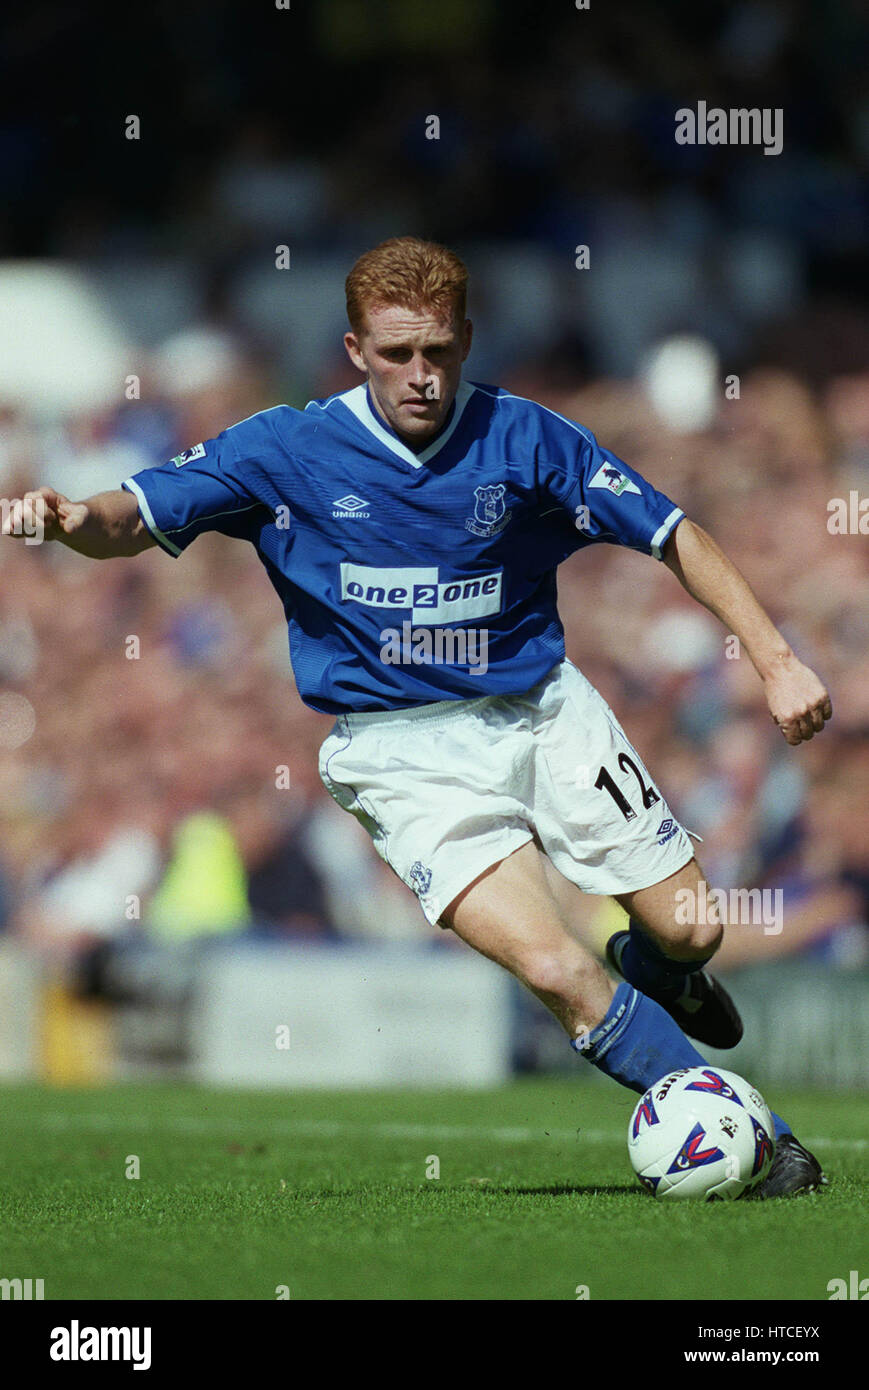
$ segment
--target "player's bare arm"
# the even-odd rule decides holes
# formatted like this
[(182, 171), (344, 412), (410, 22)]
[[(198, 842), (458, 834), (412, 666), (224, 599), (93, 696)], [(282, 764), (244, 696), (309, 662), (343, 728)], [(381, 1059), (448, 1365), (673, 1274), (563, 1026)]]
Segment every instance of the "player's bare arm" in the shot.
[(157, 544), (143, 523), (135, 496), (122, 489), (107, 491), (78, 502), (72, 501), (49, 486), (42, 486), (11, 502), (2, 526), (2, 534), (14, 536), (33, 535), (35, 526), (40, 528), (44, 539), (58, 541), (81, 554), (96, 559), (131, 556)]
[(747, 581), (710, 535), (686, 517), (677, 526), (663, 549), (662, 558), (690, 594), (710, 611), (740, 640), (762, 680), (770, 712), (789, 744), (795, 746), (812, 738), (832, 716), (831, 698), (816, 674), (798, 659), (756, 598)]

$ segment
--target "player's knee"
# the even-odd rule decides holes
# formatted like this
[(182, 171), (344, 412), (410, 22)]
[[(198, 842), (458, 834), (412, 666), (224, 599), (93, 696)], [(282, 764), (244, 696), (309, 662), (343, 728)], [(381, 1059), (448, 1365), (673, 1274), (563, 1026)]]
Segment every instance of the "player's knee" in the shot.
[(569, 1003), (576, 1003), (582, 999), (587, 987), (592, 981), (599, 968), (592, 958), (579, 950), (568, 953), (544, 950), (532, 954), (523, 963), (523, 975), (530, 988), (540, 995)]
[(558, 998), (562, 993), (565, 976), (563, 963), (558, 953), (538, 951), (527, 956), (520, 964), (521, 973), (528, 986), (539, 994)]
[(716, 952), (723, 938), (723, 928), (718, 922), (690, 922), (676, 926), (668, 941), (669, 948), (678, 958), (688, 960), (707, 959)]

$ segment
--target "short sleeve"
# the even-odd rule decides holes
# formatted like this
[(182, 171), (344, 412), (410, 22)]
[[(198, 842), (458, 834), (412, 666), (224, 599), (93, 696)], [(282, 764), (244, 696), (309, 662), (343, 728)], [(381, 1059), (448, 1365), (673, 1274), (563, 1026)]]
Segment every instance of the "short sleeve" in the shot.
[(224, 430), (219, 436), (188, 449), (163, 465), (142, 470), (125, 480), (121, 486), (136, 497), (142, 519), (157, 543), (170, 554), (177, 557), (199, 535), (208, 530), (226, 530), (237, 533), (244, 514), (264, 505), (252, 492), (234, 442)]
[(685, 513), (671, 499), (657, 490), (640, 474), (610, 451), (601, 447), (592, 432), (559, 417), (559, 427), (549, 431), (541, 452), (538, 477), (544, 503), (554, 501), (568, 513), (576, 530), (577, 545), (599, 542), (616, 543), (661, 559), (663, 545)]

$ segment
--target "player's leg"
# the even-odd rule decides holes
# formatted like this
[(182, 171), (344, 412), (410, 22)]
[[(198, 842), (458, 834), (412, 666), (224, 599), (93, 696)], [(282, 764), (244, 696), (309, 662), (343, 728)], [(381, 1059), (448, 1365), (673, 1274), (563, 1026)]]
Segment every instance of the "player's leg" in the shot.
[(440, 921), (468, 944), (512, 973), (548, 1007), (571, 1038), (588, 1033), (605, 1016), (616, 988), (594, 957), (569, 934), (544, 873), (542, 854), (531, 841), (483, 873), (450, 904)]
[(720, 944), (723, 933), (715, 895), (711, 895), (695, 857), (676, 872), (647, 888), (613, 895), (629, 915), (629, 929), (615, 933), (607, 944), (607, 959), (616, 972), (664, 1006), (687, 1033), (710, 1046), (723, 1049), (736, 1046), (743, 1034), (741, 1018), (726, 989), (704, 970)]
[[(583, 890), (614, 896), (633, 919), (630, 931), (616, 933), (608, 945), (607, 958), (616, 972), (668, 1010), (683, 1030), (702, 1043), (720, 1048), (736, 1046), (742, 1030), (738, 1012), (722, 987), (702, 970), (722, 939), (714, 895), (711, 899), (687, 833), (672, 814), (645, 765), (603, 698), (568, 662), (542, 692), (535, 728), (538, 756), (533, 815), (542, 845), (557, 870)], [(638, 883), (652, 886), (621, 892), (621, 884)]]
[[(558, 681), (542, 694), (549, 717), (538, 726), (543, 763), (535, 819), (546, 852), (559, 872), (586, 891), (611, 894), (631, 915), (631, 930), (612, 939), (606, 955), (628, 986), (662, 1001), (656, 1007), (690, 1035), (712, 1045), (733, 1046), (743, 1029), (732, 1001), (703, 968), (720, 941), (721, 928), (685, 831), (672, 816), (642, 761), (600, 695), (567, 663)], [(816, 1159), (796, 1139), (780, 1116), (773, 1115), (778, 1143), (775, 1158), (759, 1195), (766, 1197), (808, 1191), (826, 1180)], [(644, 881), (651, 887), (623, 892), (611, 883), (613, 876), (627, 882)], [(628, 948), (624, 960), (612, 950), (621, 936)], [(613, 803), (624, 818), (621, 826), (608, 804)], [(588, 855), (589, 827), (593, 828), (592, 854)], [(585, 775), (570, 779), (572, 767)]]
[(615, 894), (616, 901), (639, 923), (662, 955), (689, 968), (707, 962), (717, 949), (723, 936), (716, 897), (710, 894), (696, 858), (692, 858), (687, 864), (658, 883), (635, 891)]
[[(629, 930), (623, 928), (610, 937), (606, 952), (608, 962), (615, 972), (657, 1001), (668, 1004), (690, 989), (690, 982), (713, 955), (722, 937), (717, 902), (713, 894), (696, 915), (686, 910), (686, 893), (693, 902), (706, 889), (696, 859), (650, 888), (613, 896), (629, 914)], [(574, 927), (583, 919), (579, 907), (585, 896), (544, 857), (547, 880), (563, 920)], [(688, 1023), (692, 1022), (696, 1009), (690, 1007)]]
[(664, 1009), (625, 982), (615, 988), (595, 958), (570, 935), (546, 878), (542, 854), (534, 843), (527, 843), (476, 878), (449, 905), (440, 922), (482, 954), (503, 966), (534, 992), (562, 1024), (576, 1050), (600, 1070), (635, 1092), (642, 1093), (670, 1070), (707, 1064)]
[[(607, 957), (617, 972), (636, 987), (654, 998), (689, 1035), (717, 1047), (736, 1046), (743, 1032), (741, 1019), (726, 989), (703, 969), (717, 949), (723, 934), (715, 898), (710, 896), (696, 857), (673, 875), (647, 888), (613, 896), (630, 915), (629, 931), (616, 933), (607, 944)], [(787, 1122), (773, 1110), (777, 1154), (758, 1195), (770, 1197), (809, 1190), (827, 1181), (816, 1158), (795, 1137)]]
[[(535, 845), (529, 843), (484, 873), (454, 900), (441, 920), (480, 953), (497, 962), (533, 990), (559, 1020), (577, 1051), (606, 1075), (641, 1094), (667, 1073), (688, 1066), (708, 1066), (668, 1011), (627, 982), (614, 989), (593, 958), (565, 928), (570, 915), (570, 894), (579, 891), (564, 878), (553, 884), (552, 870)], [(765, 1198), (804, 1193), (827, 1182), (819, 1161), (791, 1133), (790, 1125), (772, 1111), (777, 1146), (773, 1164), (756, 1196)], [(666, 923), (667, 906), (679, 886), (691, 882), (691, 865), (642, 894), (641, 905), (656, 928), (656, 938), (669, 949), (672, 938)], [(676, 945), (687, 963), (703, 957), (710, 941), (717, 941), (716, 926), (709, 932), (677, 934)]]

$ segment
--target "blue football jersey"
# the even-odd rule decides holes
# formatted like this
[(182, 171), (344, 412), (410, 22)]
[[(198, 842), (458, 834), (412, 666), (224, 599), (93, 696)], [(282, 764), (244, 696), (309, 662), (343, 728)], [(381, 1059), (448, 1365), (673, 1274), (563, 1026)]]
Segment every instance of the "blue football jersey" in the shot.
[(141, 471), (122, 484), (135, 495), (145, 525), (162, 548), (176, 557), (203, 531), (214, 530), (253, 543), (281, 600), (288, 624), (290, 656), (298, 690), (305, 703), (327, 713), (397, 709), (443, 700), (522, 692), (537, 684), (564, 656), (564, 636), (556, 605), (556, 569), (562, 560), (582, 547), (602, 542), (624, 545), (661, 559), (661, 548), (684, 513), (628, 465), (599, 445), (591, 432), (556, 412), (496, 387), (462, 382), (441, 433), (420, 452), (414, 452), (380, 419), (365, 384), (296, 410), (283, 404), (256, 414), (161, 465)]

